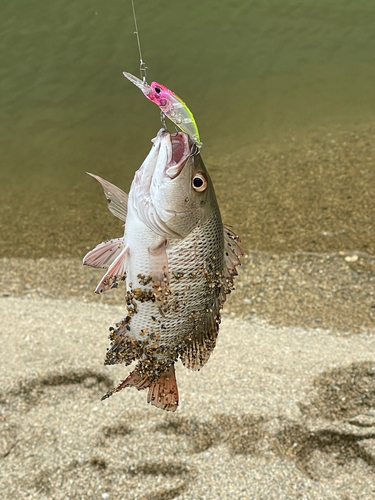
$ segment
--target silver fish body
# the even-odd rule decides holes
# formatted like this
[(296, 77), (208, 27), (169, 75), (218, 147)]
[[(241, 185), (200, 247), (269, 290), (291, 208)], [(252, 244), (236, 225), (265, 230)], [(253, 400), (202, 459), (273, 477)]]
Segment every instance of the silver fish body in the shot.
[(175, 411), (178, 404), (178, 392), (174, 369), (174, 364), (179, 358), (188, 369), (198, 370), (206, 363), (215, 345), (220, 322), (220, 311), (227, 295), (233, 288), (233, 282), (242, 252), (238, 244), (239, 240), (229, 227), (223, 226), (213, 186), (199, 152), (185, 133), (172, 134), (162, 129), (155, 139), (150, 153), (135, 176), (128, 197), (118, 188), (94, 175), (103, 186), (111, 212), (126, 221), (124, 237), (101, 244), (85, 256), (83, 264), (109, 268), (97, 288), (98, 293), (117, 286), (119, 281), (126, 281), (127, 314), (110, 332), (111, 346), (107, 353), (105, 363), (110, 364), (138, 362), (133, 372), (117, 387), (104, 396), (105, 398), (125, 387), (134, 386), (139, 390), (148, 388), (148, 402), (163, 409)]

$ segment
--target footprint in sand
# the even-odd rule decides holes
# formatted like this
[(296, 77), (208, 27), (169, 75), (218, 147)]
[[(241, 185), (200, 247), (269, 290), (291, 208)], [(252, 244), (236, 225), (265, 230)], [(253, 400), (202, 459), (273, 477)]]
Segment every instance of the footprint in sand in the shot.
[[(73, 409), (85, 404), (89, 409), (87, 414), (98, 399), (98, 395), (112, 386), (113, 381), (103, 374), (92, 371), (83, 370), (81, 371), (69, 371), (21, 380), (7, 391), (0, 393), (0, 465), (3, 475), (2, 487), (5, 487), (9, 494), (8, 498), (28, 498), (29, 492), (44, 492), (48, 496), (56, 486), (56, 481), (63, 482), (76, 474), (76, 467), (79, 462), (79, 446), (80, 426), (84, 436), (84, 426)], [(78, 449), (71, 444), (78, 440)]]
[(303, 423), (289, 423), (277, 436), (277, 449), (282, 456), (292, 459), (303, 472), (314, 480), (329, 479), (334, 480), (338, 467), (347, 472), (347, 476), (364, 474), (375, 473), (375, 365), (371, 362), (362, 362), (324, 372), (314, 380), (310, 395), (310, 399), (300, 404), (301, 411), (303, 416)]
[(65, 385), (67, 390), (72, 386), (82, 385), (85, 390), (99, 386), (104, 390), (113, 383), (112, 379), (100, 373), (89, 371), (70, 371), (62, 373), (53, 373), (44, 377), (37, 377), (20, 381), (17, 386), (11, 389), (7, 392), (0, 393), (0, 404), (11, 406), (16, 403), (20, 403), (24, 405), (25, 409), (29, 409), (39, 403), (44, 398), (48, 391), (52, 392), (54, 388), (59, 388)]
[[(185, 491), (197, 475), (196, 470), (185, 463), (156, 456), (153, 461), (146, 455), (143, 461), (129, 449), (129, 437), (135, 430), (136, 424), (138, 432), (140, 421), (147, 425), (147, 412), (124, 413), (117, 404), (113, 414), (107, 405), (100, 403), (99, 396), (113, 386), (113, 381), (103, 374), (91, 371), (69, 371), (61, 373), (53, 373), (48, 376), (31, 378), (18, 382), (15, 387), (0, 395), (0, 405), (3, 417), (3, 424), (0, 430), (0, 465), (4, 479), (3, 485), (11, 498), (27, 499), (32, 494), (46, 498), (63, 499), (66, 491), (74, 492), (74, 498), (90, 499), (95, 498), (106, 498), (116, 480), (116, 487), (123, 485), (124, 491), (135, 492), (133, 498), (141, 498), (145, 500), (171, 500)], [(139, 493), (140, 483), (143, 489)]]
[(201, 421), (195, 418), (191, 418), (177, 417), (165, 424), (159, 425), (155, 430), (164, 432), (168, 434), (172, 433), (177, 435), (184, 436), (188, 441), (192, 452), (197, 453), (208, 450), (210, 447), (221, 444), (226, 444), (232, 453), (237, 454), (248, 454), (257, 452), (259, 444), (265, 433), (264, 429), (265, 419), (247, 414), (234, 416), (223, 414), (216, 414), (213, 418), (208, 421)]
[(263, 454), (267, 448), (279, 456), (293, 461), (302, 472), (313, 480), (334, 479), (338, 467), (345, 471), (349, 479), (353, 473), (364, 475), (375, 472), (375, 365), (371, 362), (364, 362), (324, 372), (314, 381), (308, 399), (300, 404), (302, 419), (297, 422), (291, 422), (281, 416), (276, 419), (267, 419), (246, 414), (235, 416), (217, 414), (209, 421), (204, 421), (194, 418), (186, 418), (178, 416), (156, 427), (155, 431), (163, 432), (167, 436), (172, 433), (186, 439), (192, 452), (199, 453), (224, 443), (232, 454)]
[[(163, 461), (160, 457), (155, 457), (155, 460), (146, 459), (143, 461), (136, 460), (133, 464), (122, 469), (122, 476), (126, 481), (128, 486), (133, 482), (136, 484), (142, 483), (148, 492), (140, 497), (145, 500), (171, 500), (186, 491), (191, 483), (197, 475), (197, 471), (193, 468), (185, 463), (176, 460), (172, 461), (166, 457)], [(103, 426), (100, 432), (98, 443), (101, 448), (106, 451), (108, 456), (110, 449), (120, 449), (127, 450), (130, 435), (138, 435), (141, 442), (143, 440), (139, 434), (139, 429), (147, 425), (147, 413), (143, 412), (128, 411), (122, 414), (120, 423)], [(114, 477), (118, 476), (119, 470), (114, 470), (112, 465), (107, 461), (102, 463), (95, 457), (94, 462), (96, 466), (107, 470), (108, 475)], [(170, 440), (170, 433), (167, 439)]]
[[(199, 471), (186, 461), (186, 457), (204, 452), (216, 446), (224, 445), (232, 455), (262, 455), (270, 452), (284, 460), (291, 460), (309, 478), (329, 484), (333, 491), (351, 484), (354, 476), (368, 481), (375, 471), (375, 365), (364, 361), (321, 373), (307, 392), (308, 396), (300, 405), (302, 417), (294, 423), (283, 418), (267, 418), (246, 413), (238, 415), (216, 414), (210, 421), (203, 418), (162, 415), (150, 426), (148, 410), (123, 412), (118, 406), (100, 405), (98, 395), (113, 385), (113, 381), (102, 374), (89, 371), (60, 373), (21, 382), (13, 389), (0, 395), (0, 408), (4, 417), (0, 437), (0, 466), (10, 498), (27, 498), (31, 491), (45, 498), (63, 499), (63, 491), (74, 491), (77, 498), (106, 498), (116, 480), (116, 486), (132, 494), (131, 498), (141, 498), (147, 500), (169, 500), (188, 493), (190, 484), (200, 479)], [(183, 448), (172, 460), (168, 452), (171, 442)]]

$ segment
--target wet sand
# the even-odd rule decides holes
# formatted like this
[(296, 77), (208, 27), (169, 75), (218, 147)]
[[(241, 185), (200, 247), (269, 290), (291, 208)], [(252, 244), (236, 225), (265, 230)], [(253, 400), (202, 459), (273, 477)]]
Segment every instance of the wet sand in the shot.
[[(246, 252), (254, 251), (275, 253), (312, 252), (316, 253), (358, 251), (375, 255), (375, 233), (372, 228), (375, 217), (375, 124), (352, 127), (355, 131), (345, 131), (338, 127), (319, 130), (309, 134), (287, 136), (282, 143), (245, 144), (240, 150), (236, 146), (224, 156), (203, 149), (202, 156), (213, 180), (224, 223), (232, 225), (241, 238)], [(90, 250), (100, 241), (122, 236), (123, 224), (108, 211), (102, 190), (98, 183), (83, 172), (65, 177), (60, 171), (58, 179), (41, 177), (33, 182), (21, 177), (13, 184), (4, 184), (0, 215), (0, 232), (7, 237), (0, 239), (0, 257), (37, 258), (76, 258)], [(105, 166), (94, 172), (127, 191), (129, 187), (124, 173)], [(136, 170), (141, 165), (135, 164), (132, 168)]]

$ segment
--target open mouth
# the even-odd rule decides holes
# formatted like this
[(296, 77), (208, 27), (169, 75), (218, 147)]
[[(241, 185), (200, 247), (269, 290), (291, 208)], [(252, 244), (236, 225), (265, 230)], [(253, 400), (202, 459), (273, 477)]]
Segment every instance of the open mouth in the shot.
[(172, 179), (178, 176), (182, 170), (185, 164), (186, 159), (191, 155), (191, 150), (189, 142), (189, 138), (187, 134), (181, 133), (177, 133), (170, 136), (171, 140), (172, 148), (172, 156), (171, 160), (168, 164), (166, 171), (166, 174)]

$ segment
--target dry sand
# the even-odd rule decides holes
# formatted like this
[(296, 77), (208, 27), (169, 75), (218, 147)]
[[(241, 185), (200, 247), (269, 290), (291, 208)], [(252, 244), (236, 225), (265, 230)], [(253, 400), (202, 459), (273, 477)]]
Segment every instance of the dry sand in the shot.
[(32, 296), (18, 297), (8, 293), (0, 299), (1, 374), (0, 497), (6, 499), (221, 499), (373, 499), (375, 495), (375, 338), (372, 331), (353, 334), (320, 329), (273, 325), (255, 316), (242, 317), (229, 312), (224, 317), (217, 347), (211, 359), (201, 372), (190, 372), (178, 364), (177, 371), (181, 400), (177, 414), (170, 414), (147, 405), (145, 392), (128, 389), (101, 403), (100, 396), (129, 373), (126, 368), (118, 366), (103, 367), (103, 359), (108, 342), (106, 332), (111, 324), (123, 316), (123, 306), (99, 301), (89, 302)]

